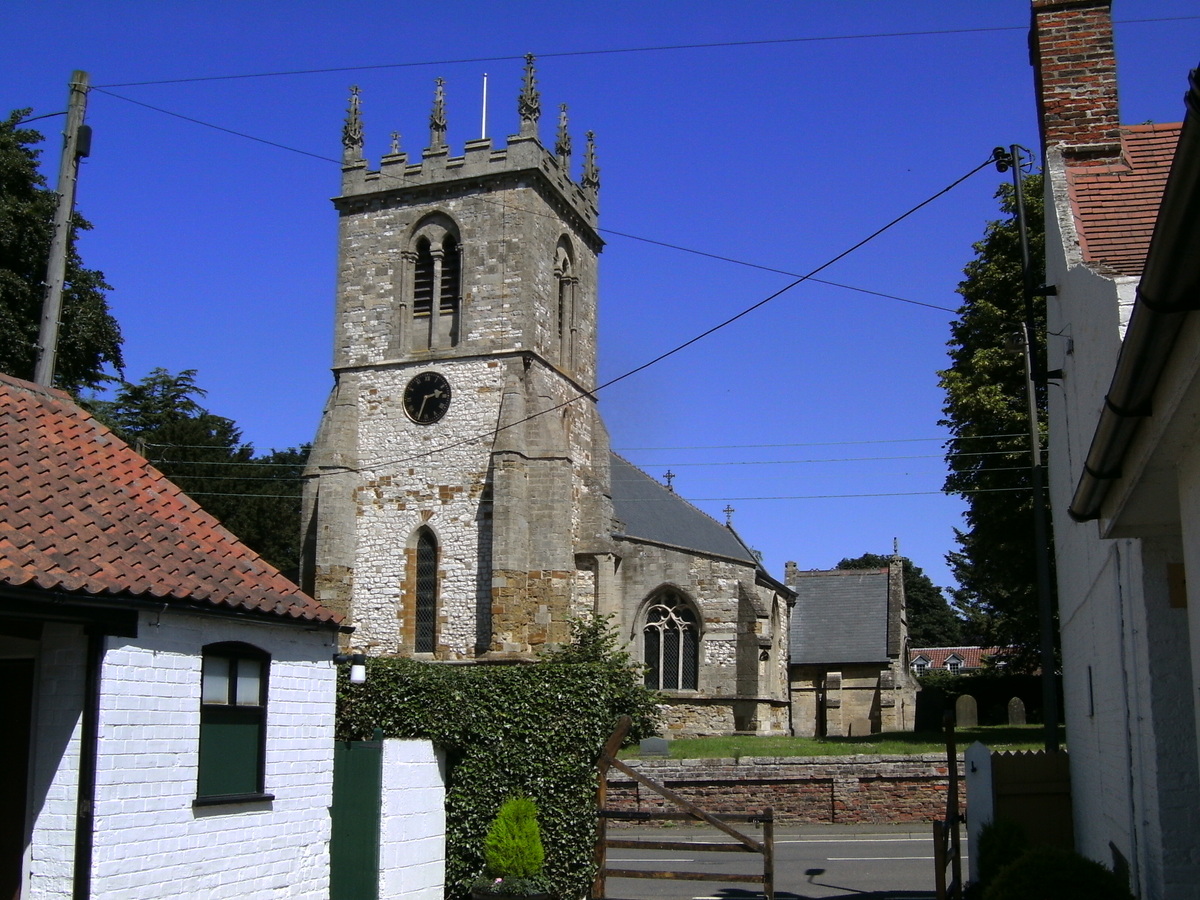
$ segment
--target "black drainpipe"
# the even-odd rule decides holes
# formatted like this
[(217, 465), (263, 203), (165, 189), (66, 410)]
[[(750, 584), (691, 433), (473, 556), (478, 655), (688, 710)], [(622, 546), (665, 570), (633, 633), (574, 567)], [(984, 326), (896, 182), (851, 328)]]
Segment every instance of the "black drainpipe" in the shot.
[(105, 649), (105, 636), (101, 626), (89, 624), (86, 628), (87, 640), (87, 652), (81, 730), (81, 737), (73, 873), (73, 900), (91, 900), (91, 881), (94, 833), (95, 780), (97, 767), (101, 672)]

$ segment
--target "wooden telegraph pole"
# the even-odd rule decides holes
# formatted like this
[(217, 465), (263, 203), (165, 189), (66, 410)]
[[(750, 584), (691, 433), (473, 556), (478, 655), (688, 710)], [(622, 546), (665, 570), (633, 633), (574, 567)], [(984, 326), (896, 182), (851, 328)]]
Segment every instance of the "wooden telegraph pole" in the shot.
[(51, 247), (48, 261), (41, 320), (38, 339), (34, 382), (44, 386), (52, 386), (55, 368), (59, 326), (75, 196), (79, 159), (90, 154), (90, 129), (84, 125), (89, 78), (87, 73), (78, 70), (73, 73), (69, 88), (69, 98), (63, 148), (57, 187), (57, 201)]

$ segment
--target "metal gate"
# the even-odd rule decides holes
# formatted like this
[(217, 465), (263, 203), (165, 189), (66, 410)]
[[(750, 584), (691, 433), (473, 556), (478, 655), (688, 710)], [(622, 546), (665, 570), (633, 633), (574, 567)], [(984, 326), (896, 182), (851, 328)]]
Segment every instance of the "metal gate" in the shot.
[(379, 866), (379, 845), (382, 795), (382, 734), (377, 730), (373, 741), (349, 742), (335, 742), (333, 782), (333, 800), (331, 808), (330, 874), (330, 900), (378, 900)]

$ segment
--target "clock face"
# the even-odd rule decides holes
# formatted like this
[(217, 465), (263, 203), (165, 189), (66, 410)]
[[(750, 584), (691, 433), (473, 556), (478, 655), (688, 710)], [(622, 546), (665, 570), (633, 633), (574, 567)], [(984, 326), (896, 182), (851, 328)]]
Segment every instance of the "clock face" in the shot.
[(403, 396), (403, 404), (406, 414), (417, 424), (431, 424), (441, 419), (447, 411), (451, 400), (451, 388), (446, 378), (438, 372), (428, 371), (415, 375), (405, 388)]

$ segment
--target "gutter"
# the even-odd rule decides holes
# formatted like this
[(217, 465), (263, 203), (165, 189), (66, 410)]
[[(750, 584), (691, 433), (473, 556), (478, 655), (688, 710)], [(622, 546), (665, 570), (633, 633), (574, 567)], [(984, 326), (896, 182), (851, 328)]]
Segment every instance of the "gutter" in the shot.
[(1153, 399), (1177, 337), (1189, 313), (1200, 308), (1200, 68), (1190, 72), (1186, 101), (1187, 112), (1163, 195), (1133, 311), (1102, 412), (1068, 512), (1075, 522), (1097, 520), (1113, 482), (1121, 477), (1123, 464), (1143, 419), (1153, 415)]

